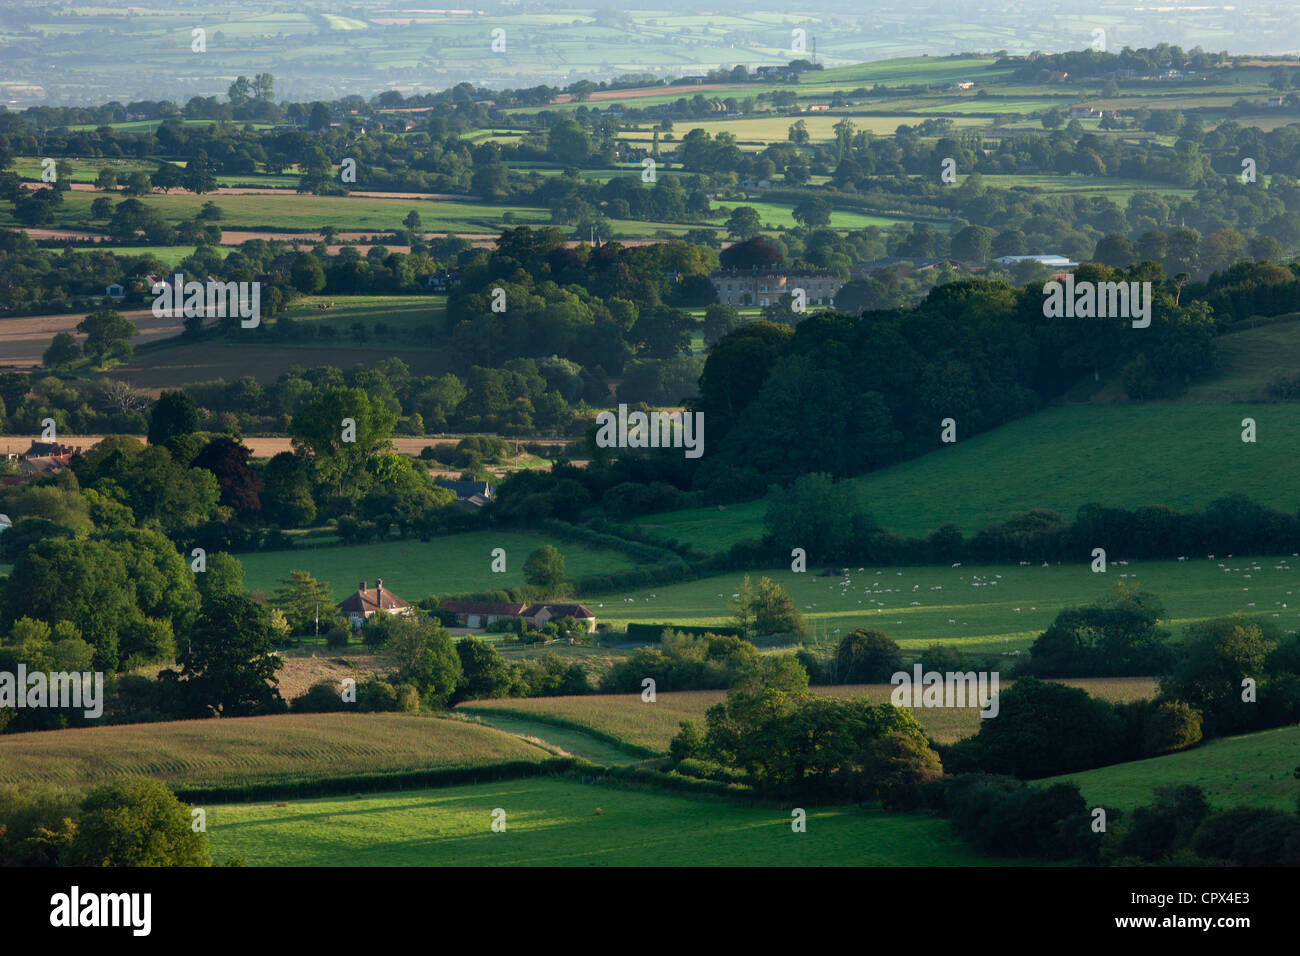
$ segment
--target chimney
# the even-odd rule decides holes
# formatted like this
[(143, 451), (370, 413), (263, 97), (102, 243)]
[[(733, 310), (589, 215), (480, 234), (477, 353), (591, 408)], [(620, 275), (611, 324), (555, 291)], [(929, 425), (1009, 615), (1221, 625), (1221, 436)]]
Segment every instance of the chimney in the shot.
[(382, 579), (376, 579), (376, 605), (382, 610)]
[(359, 591), (364, 595), (366, 588), (366, 583), (363, 579), (363, 581), (359, 582)]

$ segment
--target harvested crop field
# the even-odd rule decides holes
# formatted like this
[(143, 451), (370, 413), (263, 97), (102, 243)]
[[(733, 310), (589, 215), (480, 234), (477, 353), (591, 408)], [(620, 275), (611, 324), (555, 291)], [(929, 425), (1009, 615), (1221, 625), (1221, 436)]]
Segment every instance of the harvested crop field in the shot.
[[(682, 720), (695, 720), (703, 731), (706, 709), (725, 699), (725, 691), (686, 691), (659, 693), (654, 703), (644, 703), (639, 694), (603, 695), (476, 701), (459, 704), (457, 711), (526, 715), (543, 723), (549, 720), (572, 727), (587, 729), (636, 751), (664, 755)], [(951, 743), (978, 732), (980, 721), (978, 708), (917, 708), (912, 711), (931, 737), (939, 743)], [(1147, 678), (1072, 679), (1060, 682), (1082, 688), (1097, 697), (1115, 702), (1155, 696), (1155, 682)], [(815, 694), (834, 697), (866, 697), (876, 703), (889, 702), (892, 684), (820, 686), (812, 688)], [(1012, 681), (1002, 681), (1000, 690), (1011, 686)]]
[(182, 721), (83, 728), (17, 734), (0, 738), (0, 785), (45, 783), (81, 789), (125, 775), (146, 775), (176, 787), (237, 787), (266, 782), (304, 782), (353, 774), (482, 767), (513, 761), (541, 761), (550, 754), (501, 731), (465, 722), (403, 714), (350, 714), (332, 713)]
[[(80, 345), (86, 337), (74, 329), (86, 317), (87, 312), (71, 313), (0, 318), (0, 366), (31, 367), (40, 365), (44, 353), (57, 333), (66, 332), (73, 334)], [(133, 346), (178, 335), (181, 331), (179, 320), (171, 317), (156, 318), (150, 309), (124, 310), (121, 314), (136, 325), (140, 334), (130, 340)]]

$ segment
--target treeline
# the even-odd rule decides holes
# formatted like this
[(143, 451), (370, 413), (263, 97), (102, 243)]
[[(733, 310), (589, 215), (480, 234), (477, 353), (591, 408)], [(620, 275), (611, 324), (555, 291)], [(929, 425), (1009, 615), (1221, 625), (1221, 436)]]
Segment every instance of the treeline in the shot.
[(1239, 494), (1217, 499), (1198, 512), (1178, 512), (1159, 504), (1130, 510), (1089, 503), (1080, 506), (1072, 523), (1051, 511), (1036, 509), (990, 525), (968, 538), (951, 522), (922, 538), (907, 538), (880, 528), (863, 506), (852, 483), (834, 481), (823, 473), (798, 477), (787, 489), (774, 489), (766, 499), (764, 539), (739, 541), (729, 552), (735, 567), (788, 565), (791, 547), (804, 547), (808, 561), (822, 566), (834, 562), (878, 565), (939, 564), (963, 561), (979, 564), (1003, 564), (1015, 561), (1087, 563), (1094, 548), (1105, 548), (1107, 560), (1200, 557), (1214, 553), (1263, 554), (1290, 553), (1300, 535), (1300, 515), (1275, 511)]

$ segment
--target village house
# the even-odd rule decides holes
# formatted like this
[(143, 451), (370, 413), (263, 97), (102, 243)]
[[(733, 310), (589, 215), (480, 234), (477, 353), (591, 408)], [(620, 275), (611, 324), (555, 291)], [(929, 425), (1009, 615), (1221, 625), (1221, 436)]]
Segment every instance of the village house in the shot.
[(525, 621), (538, 629), (549, 621), (567, 618), (574, 618), (584, 625), (588, 634), (596, 630), (596, 616), (582, 604), (546, 604), (540, 603), (531, 605), (519, 614)]
[(512, 618), (521, 616), (526, 607), (521, 603), (460, 601), (451, 600), (440, 603), (440, 609), (456, 614), (459, 626), (473, 629), (484, 628), (503, 618)]
[(483, 602), (448, 600), (441, 603), (440, 609), (456, 614), (458, 626), (474, 629), (485, 628), (504, 618), (519, 618), (532, 627), (540, 628), (550, 621), (566, 618), (574, 618), (581, 622), (588, 633), (596, 630), (596, 616), (581, 604), (536, 603), (526, 606), (520, 603), (498, 602)]
[(783, 269), (754, 269), (722, 269), (711, 272), (709, 278), (715, 289), (720, 303), (739, 307), (768, 306), (773, 304), (783, 295), (796, 288), (803, 288), (807, 305), (832, 305), (835, 297), (842, 285), (837, 274), (829, 270)]
[(457, 504), (473, 509), (482, 508), (492, 497), (493, 493), (489, 483), (485, 481), (457, 481), (442, 479), (435, 479), (435, 485), (455, 492), (457, 499)]
[(69, 466), (71, 458), (82, 451), (81, 446), (71, 446), (56, 442), (33, 441), (30, 448), (20, 456), (17, 465), (19, 473), (24, 479), (57, 475)]
[(338, 609), (341, 614), (348, 618), (353, 628), (358, 628), (366, 620), (381, 610), (394, 615), (408, 616), (414, 613), (413, 605), (384, 588), (382, 579), (376, 579), (374, 588), (368, 590), (366, 581), (361, 581), (356, 592), (338, 604)]

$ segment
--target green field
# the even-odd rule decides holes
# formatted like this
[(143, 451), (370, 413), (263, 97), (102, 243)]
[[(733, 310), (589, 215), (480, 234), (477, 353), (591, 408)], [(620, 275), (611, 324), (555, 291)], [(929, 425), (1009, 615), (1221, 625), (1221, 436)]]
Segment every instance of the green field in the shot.
[[(468, 701), (457, 706), (456, 711), (480, 716), (493, 725), (505, 715), (519, 718), (515, 730), (550, 741), (552, 735), (584, 727), (617, 741), (634, 753), (638, 750), (667, 755), (668, 746), (683, 720), (694, 720), (703, 729), (706, 710), (726, 697), (721, 690), (658, 693), (654, 703), (643, 702), (639, 694), (607, 695)], [(941, 743), (951, 743), (977, 732), (981, 719), (977, 707), (965, 708), (914, 708), (913, 712), (931, 738)], [(1112, 702), (1129, 701), (1155, 696), (1156, 686), (1149, 678), (1111, 678), (1061, 681)], [(876, 703), (889, 702), (892, 684), (819, 686), (811, 688), (815, 694), (831, 697), (864, 697)], [(1002, 690), (1014, 682), (1001, 683)]]
[[(1294, 452), (1300, 445), (1300, 418), (1288, 404), (1230, 404), (1154, 403), (1140, 405), (1053, 407), (980, 435), (963, 439), (958, 422), (958, 442), (919, 458), (855, 479), (867, 509), (888, 531), (920, 537), (951, 521), (968, 534), (1031, 509), (1048, 509), (1072, 521), (1079, 505), (1090, 502), (1125, 508), (1162, 504), (1180, 511), (1200, 508), (1221, 497), (1240, 493), (1262, 504), (1291, 513), (1300, 509), (1300, 472), (1294, 466)], [(640, 523), (645, 530), (711, 551), (723, 550), (740, 539), (762, 537), (763, 502), (727, 505), (726, 512), (705, 508), (651, 515)], [(1255, 445), (1241, 442), (1242, 418), (1254, 417), (1260, 437)]]
[(1300, 781), (1293, 775), (1300, 758), (1300, 725), (1215, 740), (1185, 751), (1154, 758), (1111, 766), (1041, 781), (1045, 784), (1065, 780), (1076, 782), (1091, 805), (1103, 804), (1128, 810), (1149, 803), (1155, 786), (1169, 784), (1190, 784), (1202, 787), (1213, 806), (1222, 808), (1244, 805), (1296, 810), (1300, 792)]
[(1223, 335), (1218, 341), (1219, 373), (1210, 381), (1190, 386), (1185, 401), (1249, 401), (1264, 398), (1266, 387), (1274, 370), (1279, 369), (1291, 370), (1300, 367), (1300, 322), (1292, 320)]
[[(496, 233), (504, 211), (513, 212), (519, 224), (546, 224), (551, 220), (548, 210), (522, 206), (495, 206), (483, 203), (403, 198), (374, 198), (366, 196), (313, 196), (287, 191), (282, 195), (196, 195), (188, 193), (154, 194), (140, 200), (172, 223), (194, 218), (206, 202), (215, 201), (223, 211), (222, 230), (254, 230), (278, 233), (288, 231), (318, 231), (328, 225), (344, 231), (390, 232), (403, 227), (402, 221), (413, 208), (420, 213), (424, 230), (435, 232)], [(100, 195), (117, 195), (90, 191), (66, 193), (63, 203), (56, 207), (52, 228), (71, 228), (91, 220), (91, 202)], [(0, 226), (14, 227), (19, 225), (8, 205), (0, 214)], [(366, 188), (359, 173), (358, 191)]]
[[(209, 806), (207, 820), (213, 858), (220, 862), (233, 855), (251, 866), (381, 866), (518, 865), (571, 866), (792, 866), (805, 865), (920, 866), (995, 865), (998, 861), (976, 855), (940, 819), (847, 808), (808, 808), (806, 833), (793, 833), (789, 810), (737, 805), (718, 798), (637, 791), (564, 779), (531, 778), (497, 783), (271, 804)], [(505, 810), (505, 832), (492, 832), (493, 810)]]
[[(901, 645), (907, 658), (934, 643), (953, 645), (966, 652), (998, 655), (1024, 651), (1063, 608), (1085, 605), (1103, 596), (1117, 582), (1131, 583), (1156, 594), (1164, 603), (1168, 614), (1160, 623), (1178, 636), (1186, 623), (1238, 612), (1270, 621), (1284, 631), (1300, 629), (1300, 568), (1287, 557), (1238, 558), (1194, 556), (1187, 561), (1132, 562), (1127, 566), (1111, 563), (1105, 574), (1091, 572), (1087, 554), (1074, 565), (1012, 566), (914, 567), (850, 570), (849, 586), (842, 586), (840, 577), (819, 577), (811, 555), (807, 574), (781, 570), (752, 572), (752, 580), (763, 574), (784, 586), (819, 638), (835, 641), (859, 626), (883, 630)], [(616, 625), (633, 622), (710, 626), (731, 623), (727, 602), (742, 581), (743, 571), (693, 581), (595, 597), (585, 602), (598, 617)]]
[[(437, 335), (443, 330), (446, 296), (424, 295), (331, 296), (303, 296), (285, 311), (283, 315), (297, 322), (309, 323), (315, 328), (332, 326), (345, 338), (349, 337), (353, 323), (361, 322), (371, 333), (376, 322), (384, 323), (390, 330), (380, 342), (372, 336), (363, 342), (353, 342), (358, 347), (393, 350), (393, 332), (405, 339), (422, 339), (425, 346), (434, 347), (442, 344)], [(320, 310), (319, 305), (334, 302), (328, 310)]]
[[(530, 552), (548, 543), (564, 554), (568, 579), (631, 567), (630, 559), (618, 552), (590, 550), (543, 535), (495, 531), (459, 534), (422, 542), (413, 539), (366, 543), (358, 545), (243, 554), (239, 556), (245, 570), (245, 586), (250, 590), (275, 591), (278, 579), (287, 578), (291, 570), (307, 570), (319, 581), (328, 582), (339, 601), (356, 590), (358, 581), (382, 578), (386, 588), (413, 603), (431, 594), (450, 594), (510, 588), (524, 585), (523, 566)], [(507, 555), (506, 572), (492, 573), (492, 550), (504, 547)]]
[(516, 737), (467, 722), (413, 715), (337, 713), (269, 716), (118, 725), (16, 734), (0, 737), (0, 784), (54, 784), (70, 788), (85, 788), (126, 775), (147, 775), (175, 787), (238, 787), (250, 784), (300, 782), (358, 774), (489, 766), (514, 761), (539, 761), (549, 758), (549, 753)]

